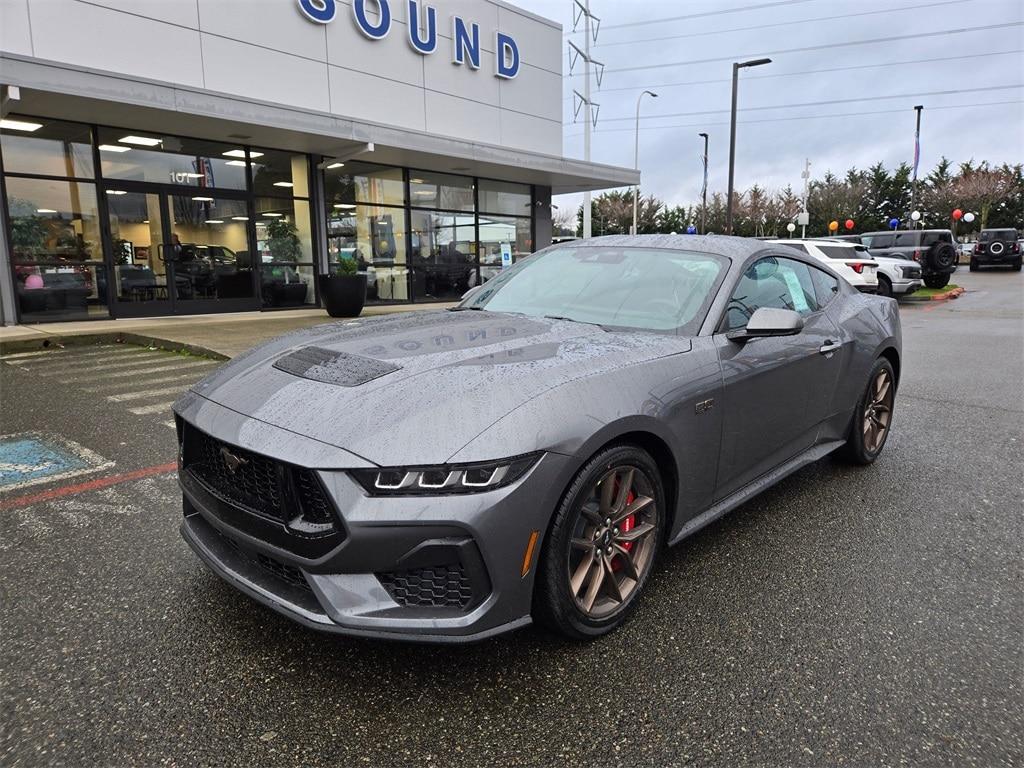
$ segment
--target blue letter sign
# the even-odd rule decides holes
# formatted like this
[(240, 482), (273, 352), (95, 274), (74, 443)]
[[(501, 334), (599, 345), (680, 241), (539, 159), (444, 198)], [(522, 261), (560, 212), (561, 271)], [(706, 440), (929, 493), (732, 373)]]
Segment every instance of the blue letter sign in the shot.
[(517, 76), (520, 64), (519, 51), (514, 39), (510, 36), (500, 32), (496, 32), (495, 41), (496, 69), (495, 73), (498, 78), (512, 79)]
[(436, 23), (436, 13), (434, 8), (426, 5), (426, 39), (420, 39), (420, 13), (418, 0), (408, 0), (408, 19), (407, 26), (410, 44), (416, 52), (424, 55), (433, 53), (437, 46)]
[[(479, 26), (475, 23), (470, 23), (470, 30), (466, 29), (466, 24), (459, 16), (453, 16), (453, 63), (458, 64), (468, 63), (471, 68), (475, 70), (480, 68), (480, 51)], [(464, 61), (468, 53), (468, 62)]]
[(335, 0), (298, 0), (299, 7), (303, 14), (310, 20), (317, 23), (326, 24), (330, 22), (335, 18), (336, 12), (336, 4)]
[(366, 13), (366, 6), (367, 0), (353, 0), (352, 9), (356, 24), (359, 30), (370, 39), (380, 40), (386, 37), (390, 31), (391, 19), (391, 14), (388, 0), (372, 0), (377, 4), (379, 20), (376, 25), (372, 25)]

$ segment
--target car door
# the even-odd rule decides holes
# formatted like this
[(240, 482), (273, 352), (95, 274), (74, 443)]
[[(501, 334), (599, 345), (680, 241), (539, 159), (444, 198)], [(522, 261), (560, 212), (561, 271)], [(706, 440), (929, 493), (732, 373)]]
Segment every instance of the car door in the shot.
[[(722, 406), (723, 432), (719, 463), (717, 498), (723, 498), (815, 444), (819, 425), (828, 414), (839, 371), (839, 361), (834, 353), (839, 340), (836, 326), (818, 304), (811, 275), (812, 266), (796, 259), (768, 256), (751, 263), (735, 287), (715, 339), (723, 374)], [(763, 306), (797, 311), (804, 317), (803, 331), (791, 336), (756, 338), (741, 342), (728, 339), (727, 332), (744, 327), (752, 313)]]

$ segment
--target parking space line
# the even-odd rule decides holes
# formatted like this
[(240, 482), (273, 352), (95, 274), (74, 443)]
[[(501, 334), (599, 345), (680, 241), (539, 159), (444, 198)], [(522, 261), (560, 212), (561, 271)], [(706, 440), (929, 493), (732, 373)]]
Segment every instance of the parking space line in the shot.
[(111, 346), (106, 346), (99, 348), (86, 348), (90, 351), (81, 352), (74, 348), (62, 348), (49, 350), (18, 353), (3, 355), (0, 359), (4, 361), (27, 359), (49, 356), (60, 357), (66, 359), (66, 355), (75, 358), (93, 357), (115, 353), (132, 353), (136, 351), (147, 351), (140, 348), (126, 348)]
[(133, 408), (129, 408), (129, 412), (135, 415), (149, 415), (159, 413), (169, 412), (174, 401), (168, 401), (155, 404)]
[(170, 387), (130, 392), (122, 394), (109, 395), (106, 399), (111, 402), (124, 402), (152, 397), (180, 394), (186, 388), (180, 385)]
[(141, 386), (151, 386), (165, 384), (178, 383), (187, 386), (201, 379), (206, 372), (200, 371), (193, 373), (188, 372), (169, 376), (159, 376), (155, 378), (148, 378), (141, 376), (138, 381), (111, 382), (107, 384), (82, 388), (78, 391), (86, 393), (134, 392)]
[(177, 469), (177, 462), (172, 462), (96, 479), (77, 484), (12, 498), (0, 502), (0, 511), (18, 507), (22, 507), (65, 496), (108, 487), (116, 484), (160, 474), (169, 474)]
[[(123, 356), (110, 359), (103, 358), (87, 361), (63, 363), (58, 366), (56, 362), (48, 365), (47, 369), (52, 368), (61, 373), (68, 373), (83, 374), (96, 370), (103, 370), (145, 366), (163, 362), (168, 359), (163, 355), (133, 354), (134, 359), (125, 361)], [(25, 368), (30, 372), (46, 375), (48, 371), (40, 366)]]
[[(108, 374), (103, 374), (91, 376), (89, 380), (103, 380), (145, 375), (151, 373), (157, 373), (182, 369), (182, 363), (174, 363), (176, 364), (159, 365), (155, 367), (138, 369), (138, 370), (121, 371)], [(196, 367), (214, 365), (220, 361), (209, 361), (207, 362), (194, 362), (185, 364), (191, 367)], [(60, 382), (69, 384), (76, 383), (75, 379), (65, 379), (59, 379)]]
[(176, 428), (176, 424), (174, 420), (169, 420), (171, 421), (167, 421), (163, 422), (164, 425), (173, 429)]

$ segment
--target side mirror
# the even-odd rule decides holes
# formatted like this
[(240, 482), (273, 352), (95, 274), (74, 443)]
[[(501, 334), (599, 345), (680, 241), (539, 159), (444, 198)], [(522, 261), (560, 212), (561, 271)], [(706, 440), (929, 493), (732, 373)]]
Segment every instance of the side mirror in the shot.
[(804, 328), (804, 318), (797, 312), (792, 310), (763, 307), (755, 311), (748, 322), (746, 327), (729, 332), (726, 337), (731, 340), (741, 342), (754, 338), (763, 337), (796, 335)]

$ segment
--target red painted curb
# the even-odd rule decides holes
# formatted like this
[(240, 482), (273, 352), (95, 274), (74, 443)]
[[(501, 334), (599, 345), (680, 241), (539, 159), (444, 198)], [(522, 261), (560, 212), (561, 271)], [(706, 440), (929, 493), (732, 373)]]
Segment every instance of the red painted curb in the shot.
[(32, 504), (82, 492), (104, 488), (120, 483), (155, 475), (171, 473), (177, 469), (177, 462), (157, 465), (120, 474), (95, 479), (81, 483), (17, 497), (6, 500), (0, 502), (0, 511)]

